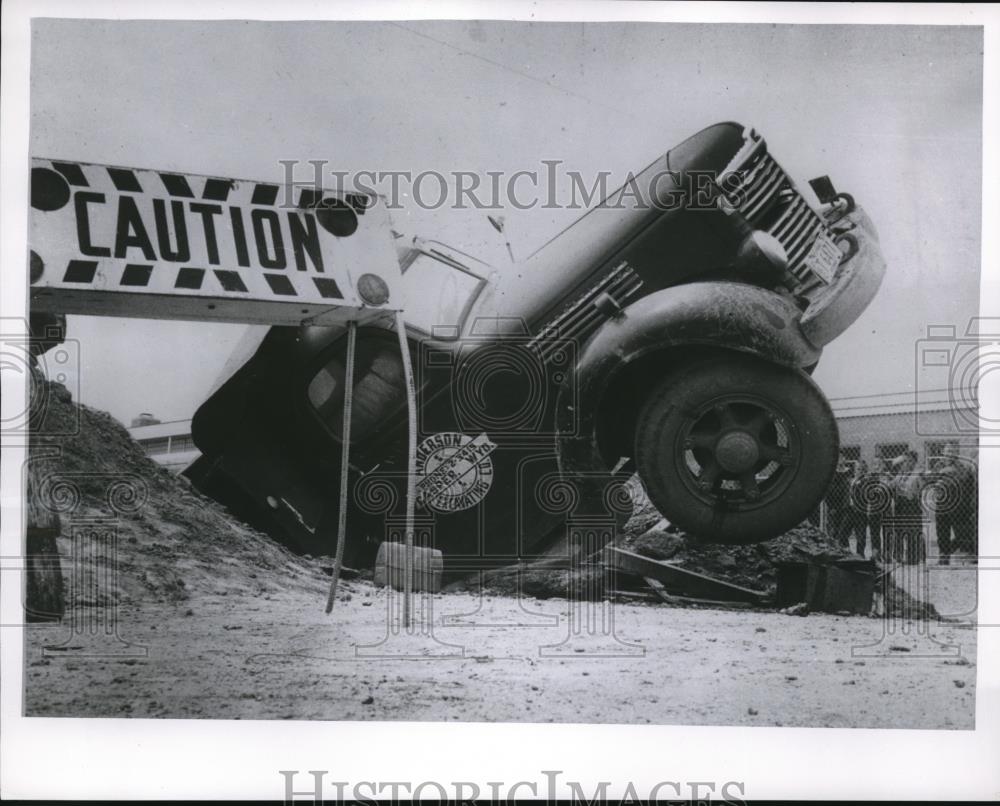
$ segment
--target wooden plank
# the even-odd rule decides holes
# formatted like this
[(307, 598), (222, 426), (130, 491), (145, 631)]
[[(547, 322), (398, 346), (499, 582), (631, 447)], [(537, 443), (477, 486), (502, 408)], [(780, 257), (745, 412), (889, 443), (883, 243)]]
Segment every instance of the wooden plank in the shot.
[(633, 591), (609, 590), (607, 593), (607, 598), (612, 599), (618, 599), (625, 602), (659, 602), (658, 597), (647, 591)]
[(731, 601), (715, 600), (673, 595), (668, 593), (662, 583), (650, 577), (643, 577), (644, 580), (654, 593), (665, 603), (673, 605), (693, 605), (746, 609), (753, 603), (738, 601)]
[(706, 575), (684, 569), (675, 564), (656, 560), (618, 548), (609, 546), (604, 549), (602, 557), (606, 565), (630, 573), (658, 580), (668, 591), (699, 597), (722, 600), (744, 601), (758, 603), (764, 600), (767, 596), (765, 592), (753, 590), (712, 578)]

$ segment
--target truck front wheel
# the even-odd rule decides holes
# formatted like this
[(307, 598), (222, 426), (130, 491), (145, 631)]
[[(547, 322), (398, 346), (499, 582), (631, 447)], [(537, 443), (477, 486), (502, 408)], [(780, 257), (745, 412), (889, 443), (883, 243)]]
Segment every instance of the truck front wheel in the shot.
[(743, 356), (722, 356), (677, 367), (655, 386), (640, 409), (635, 435), (635, 463), (650, 500), (670, 522), (701, 539), (727, 543), (751, 543), (773, 538), (802, 522), (822, 500), (836, 467), (839, 448), (837, 425), (828, 403), (814, 382), (800, 371)]

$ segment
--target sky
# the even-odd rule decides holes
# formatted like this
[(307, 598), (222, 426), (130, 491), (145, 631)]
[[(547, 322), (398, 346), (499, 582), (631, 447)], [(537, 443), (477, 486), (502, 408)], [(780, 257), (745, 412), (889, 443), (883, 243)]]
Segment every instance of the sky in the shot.
[[(35, 20), (32, 39), (31, 150), (32, 156), (276, 181), (284, 176), (280, 160), (327, 160), (337, 170), (513, 171), (538, 169), (545, 158), (591, 177), (604, 170), (620, 181), (705, 125), (729, 119), (755, 126), (788, 173), (801, 182), (824, 173), (866, 208), (879, 230), (888, 272), (878, 297), (849, 331), (827, 347), (814, 377), (830, 398), (900, 392), (913, 388), (915, 347), (930, 325), (964, 326), (978, 312), (981, 210), (982, 39), (975, 27), (822, 26), (636, 23), (418, 22), (381, 23)], [(188, 418), (210, 390), (242, 332), (241, 326), (71, 316), (70, 337), (79, 341), (81, 368), (68, 379), (82, 402), (110, 412), (125, 423), (142, 410), (165, 420)], [(491, 262), (499, 272), (512, 269), (505, 246), (481, 210), (421, 210), (409, 202), (392, 216), (397, 231), (442, 240)], [(507, 232), (514, 254), (526, 256), (580, 213), (572, 211), (507, 209)]]

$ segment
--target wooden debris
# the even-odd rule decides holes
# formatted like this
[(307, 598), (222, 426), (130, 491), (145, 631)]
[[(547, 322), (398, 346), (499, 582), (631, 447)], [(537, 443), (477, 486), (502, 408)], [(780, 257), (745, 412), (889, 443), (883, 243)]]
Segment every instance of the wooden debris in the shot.
[(689, 605), (721, 607), (742, 609), (752, 607), (749, 602), (715, 600), (673, 595), (667, 592), (662, 583), (657, 580), (647, 577), (642, 578), (659, 598), (663, 602), (677, 606)]
[(752, 590), (685, 569), (672, 563), (656, 560), (618, 548), (609, 546), (603, 550), (603, 560), (606, 565), (621, 571), (656, 580), (662, 584), (665, 592), (669, 591), (669, 595), (677, 595), (718, 601), (728, 604), (734, 601), (739, 601), (760, 604), (768, 597), (765, 592)]

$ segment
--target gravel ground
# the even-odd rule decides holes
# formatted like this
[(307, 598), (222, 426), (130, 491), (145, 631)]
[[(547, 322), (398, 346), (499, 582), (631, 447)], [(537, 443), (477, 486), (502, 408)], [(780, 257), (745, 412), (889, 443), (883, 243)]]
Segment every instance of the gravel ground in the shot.
[[(433, 638), (417, 630), (388, 635), (389, 614), (400, 599), (357, 579), (344, 584), (332, 616), (324, 615), (321, 588), (258, 596), (239, 594), (195, 596), (185, 602), (120, 606), (118, 633), (131, 647), (73, 632), (67, 624), (30, 624), (27, 643), (26, 714), (44, 716), (363, 720), (426, 720), (969, 729), (974, 728), (976, 632), (965, 624), (900, 622), (820, 614), (799, 617), (761, 611), (673, 608), (660, 605), (613, 605), (614, 633), (620, 642), (599, 633), (551, 652), (540, 647), (560, 644), (568, 635), (568, 602), (452, 593), (421, 601), (433, 609)], [(946, 612), (974, 610), (973, 573), (931, 574), (931, 592)], [(89, 656), (88, 650), (101, 646), (120, 655)], [(106, 611), (90, 608), (75, 612), (83, 619)], [(137, 645), (146, 647), (146, 656), (131, 656)]]

